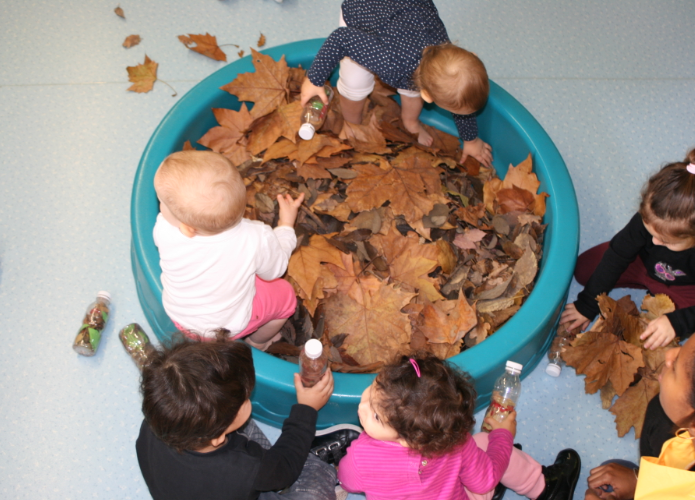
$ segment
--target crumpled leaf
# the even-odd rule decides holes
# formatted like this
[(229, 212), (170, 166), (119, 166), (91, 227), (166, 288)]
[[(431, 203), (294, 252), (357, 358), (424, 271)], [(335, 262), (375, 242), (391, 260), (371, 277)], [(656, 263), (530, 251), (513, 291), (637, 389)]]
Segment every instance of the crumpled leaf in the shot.
[(266, 43), (266, 36), (261, 33), (258, 40), (257, 45), (258, 48), (263, 47)]
[(143, 64), (139, 64), (135, 66), (128, 66), (127, 68), (129, 79), (133, 84), (127, 90), (140, 93), (145, 93), (152, 90), (154, 83), (157, 79), (157, 70), (158, 64), (145, 55), (145, 59)]
[(120, 17), (124, 19), (125, 19), (125, 17), (123, 9), (119, 6), (116, 6), (118, 7), (114, 9), (115, 14)]
[(660, 387), (658, 380), (652, 376), (647, 377), (643, 377), (635, 386), (629, 387), (626, 391), (613, 405), (609, 411), (616, 416), (615, 420), (619, 438), (622, 437), (628, 432), (631, 427), (635, 427), (635, 438), (640, 439), (648, 402), (659, 393)]
[(646, 294), (640, 308), (646, 313), (642, 316), (648, 321), (651, 321), (662, 315), (675, 311), (675, 305), (671, 299), (665, 294), (657, 294), (653, 296)]
[(186, 47), (193, 51), (217, 61), (227, 61), (226, 55), (220, 48), (217, 43), (216, 37), (206, 32), (205, 34), (199, 34), (179, 35), (178, 38)]
[(123, 43), (123, 47), (128, 48), (138, 45), (141, 41), (141, 37), (137, 34), (133, 34), (126, 37)]

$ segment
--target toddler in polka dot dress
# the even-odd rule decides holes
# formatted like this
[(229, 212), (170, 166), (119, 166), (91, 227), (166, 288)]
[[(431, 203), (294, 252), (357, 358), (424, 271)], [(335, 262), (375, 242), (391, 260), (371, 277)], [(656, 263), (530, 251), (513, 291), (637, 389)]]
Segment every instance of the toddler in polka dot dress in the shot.
[(485, 105), (489, 92), (489, 83), (485, 66), (476, 55), (451, 43), (436, 8), (431, 0), (344, 0), (341, 9), (340, 27), (327, 38), (307, 73), (301, 92), (301, 102), (304, 106), (312, 96), (319, 96), (325, 103), (329, 102), (322, 87), (335, 67), (340, 63), (339, 78), (337, 85), (343, 116), (350, 123), (361, 124), (363, 108), (367, 97), (373, 90), (375, 73), (386, 84), (396, 88), (401, 97), (402, 119), (405, 127), (424, 145), (431, 145), (433, 140), (418, 120), (424, 100), (452, 112), (463, 146), (462, 163), (469, 155), (491, 168), (492, 156), (491, 146), (479, 138), (475, 113)]

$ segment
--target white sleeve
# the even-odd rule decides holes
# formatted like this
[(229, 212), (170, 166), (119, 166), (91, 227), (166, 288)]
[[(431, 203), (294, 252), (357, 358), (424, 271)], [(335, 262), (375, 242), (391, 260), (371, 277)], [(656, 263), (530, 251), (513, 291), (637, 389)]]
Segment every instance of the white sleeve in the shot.
[(294, 228), (286, 226), (278, 226), (274, 230), (265, 224), (261, 240), (261, 247), (257, 253), (256, 258), (256, 273), (261, 279), (268, 280), (272, 280), (281, 277), (287, 269), (289, 259), (296, 246), (297, 240)]

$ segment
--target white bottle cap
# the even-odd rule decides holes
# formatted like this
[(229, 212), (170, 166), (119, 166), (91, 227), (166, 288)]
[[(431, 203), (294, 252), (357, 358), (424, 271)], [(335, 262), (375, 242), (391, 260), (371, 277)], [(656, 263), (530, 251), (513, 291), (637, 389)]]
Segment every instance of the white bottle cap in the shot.
[(103, 298), (104, 299), (110, 302), (111, 301), (111, 297), (108, 291), (101, 291), (97, 293), (97, 297)]
[(304, 349), (306, 356), (312, 359), (316, 359), (321, 356), (323, 350), (323, 346), (319, 340), (315, 339), (309, 339), (305, 344)]
[(300, 137), (305, 140), (310, 140), (314, 137), (315, 131), (315, 129), (313, 125), (309, 123), (305, 123), (300, 126), (299, 131), (299, 133), (298, 131)]
[(521, 373), (523, 367), (524, 366), (519, 363), (514, 362), (508, 360), (506, 363), (506, 369), (515, 371)]
[(545, 372), (549, 375), (553, 377), (559, 377), (563, 368), (559, 365), (554, 363), (549, 363), (546, 367)]

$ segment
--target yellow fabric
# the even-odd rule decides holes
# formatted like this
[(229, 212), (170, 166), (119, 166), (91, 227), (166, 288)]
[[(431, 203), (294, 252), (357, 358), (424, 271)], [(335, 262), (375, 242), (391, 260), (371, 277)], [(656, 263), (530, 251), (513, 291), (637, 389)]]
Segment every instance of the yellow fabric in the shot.
[(664, 443), (659, 458), (649, 457), (641, 457), (639, 475), (634, 500), (670, 500), (695, 499), (695, 473), (688, 470), (695, 461), (695, 445), (691, 439), (682, 436), (672, 438)]

